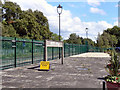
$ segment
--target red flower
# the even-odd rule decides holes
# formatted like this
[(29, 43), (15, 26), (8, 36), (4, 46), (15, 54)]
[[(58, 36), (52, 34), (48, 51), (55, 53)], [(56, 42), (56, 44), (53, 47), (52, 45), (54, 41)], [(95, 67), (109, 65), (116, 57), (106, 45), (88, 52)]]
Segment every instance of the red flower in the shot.
[(116, 80), (118, 80), (118, 77), (116, 77)]

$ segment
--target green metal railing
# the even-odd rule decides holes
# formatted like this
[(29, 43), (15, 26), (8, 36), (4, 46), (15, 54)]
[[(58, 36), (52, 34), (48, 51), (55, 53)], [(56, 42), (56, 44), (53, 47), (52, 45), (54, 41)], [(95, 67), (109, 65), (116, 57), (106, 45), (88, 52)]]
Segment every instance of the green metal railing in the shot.
[[(44, 60), (44, 41), (32, 40), (28, 39), (24, 39), (9, 37), (0, 37), (0, 44), (2, 41), (2, 63), (0, 67), (0, 69), (4, 69), (16, 67), (22, 66), (35, 63), (39, 63), (39, 62)], [(103, 51), (100, 48), (91, 46), (75, 44), (69, 44), (65, 43), (64, 46), (64, 57), (66, 57), (79, 54), (87, 52), (96, 52)], [(48, 60), (55, 60), (53, 59), (59, 58), (59, 48), (55, 47), (48, 47), (47, 51), (48, 53)]]

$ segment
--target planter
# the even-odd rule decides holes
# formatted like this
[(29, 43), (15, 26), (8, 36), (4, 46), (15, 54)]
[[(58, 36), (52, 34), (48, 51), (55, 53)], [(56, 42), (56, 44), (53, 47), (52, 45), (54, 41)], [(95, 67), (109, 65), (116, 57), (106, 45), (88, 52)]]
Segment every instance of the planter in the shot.
[(120, 84), (119, 83), (115, 83), (109, 82), (106, 81), (107, 86), (107, 90), (120, 90)]

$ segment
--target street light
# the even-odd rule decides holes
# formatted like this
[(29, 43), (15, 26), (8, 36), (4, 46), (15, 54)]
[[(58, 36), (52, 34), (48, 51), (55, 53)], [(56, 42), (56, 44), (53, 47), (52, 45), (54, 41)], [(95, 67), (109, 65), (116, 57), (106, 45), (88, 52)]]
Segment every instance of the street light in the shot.
[(88, 40), (88, 28), (85, 29), (86, 33), (86, 37)]
[(87, 39), (86, 39), (87, 51), (88, 52), (88, 28), (85, 29), (86, 33), (86, 37)]
[(59, 6), (57, 8), (57, 12), (59, 15), (59, 42), (60, 40), (60, 16), (62, 12), (62, 7), (59, 3)]
[[(59, 4), (57, 8), (57, 12), (59, 15), (59, 41), (61, 41), (60, 38), (60, 16), (62, 12), (62, 6)], [(59, 49), (59, 60), (60, 58), (60, 47)]]

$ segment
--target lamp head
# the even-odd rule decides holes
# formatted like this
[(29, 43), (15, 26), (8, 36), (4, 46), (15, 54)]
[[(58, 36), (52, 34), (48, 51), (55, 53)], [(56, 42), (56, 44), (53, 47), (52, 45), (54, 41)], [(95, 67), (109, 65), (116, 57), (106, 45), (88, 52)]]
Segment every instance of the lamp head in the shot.
[(59, 4), (57, 8), (58, 15), (59, 14), (63, 13), (62, 12), (62, 6)]
[(87, 31), (88, 31), (88, 28), (84, 29)]

